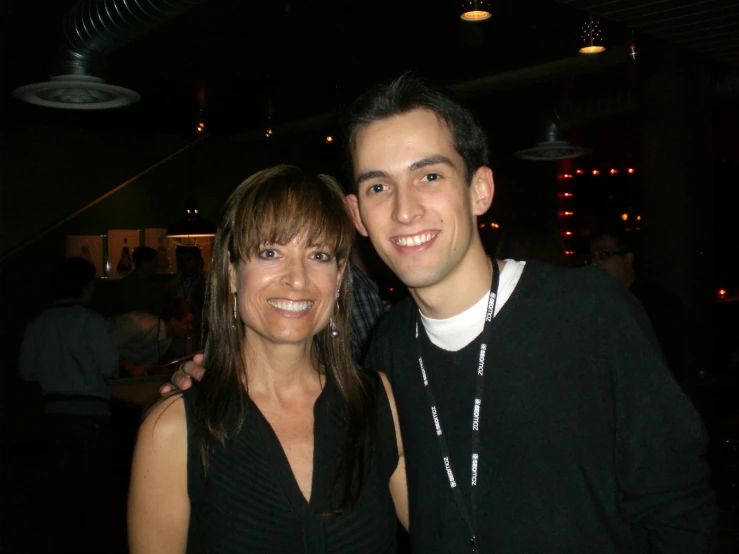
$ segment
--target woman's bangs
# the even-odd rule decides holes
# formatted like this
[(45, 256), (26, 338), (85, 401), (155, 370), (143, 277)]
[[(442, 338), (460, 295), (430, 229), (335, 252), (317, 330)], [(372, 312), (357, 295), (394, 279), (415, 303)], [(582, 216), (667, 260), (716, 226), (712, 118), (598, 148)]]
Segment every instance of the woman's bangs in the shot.
[(353, 227), (347, 228), (348, 215), (343, 204), (326, 192), (325, 186), (313, 187), (310, 183), (305, 182), (292, 186), (271, 186), (255, 195), (242, 206), (235, 238), (235, 255), (242, 259), (252, 258), (265, 244), (286, 244), (296, 239), (304, 239), (308, 245), (329, 247), (338, 258), (344, 259), (348, 254), (352, 239)]

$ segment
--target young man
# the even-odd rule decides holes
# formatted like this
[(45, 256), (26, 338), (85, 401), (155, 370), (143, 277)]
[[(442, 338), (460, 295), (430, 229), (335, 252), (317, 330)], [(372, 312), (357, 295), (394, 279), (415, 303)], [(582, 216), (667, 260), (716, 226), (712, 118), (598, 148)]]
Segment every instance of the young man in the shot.
[(394, 389), (406, 459), (413, 552), (547, 553), (551, 554), (706, 553), (713, 552), (716, 514), (706, 465), (701, 458), (707, 442), (701, 421), (667, 370), (646, 316), (627, 291), (595, 269), (567, 270), (532, 262), (498, 261), (488, 259), (477, 232), (477, 217), (489, 209), (494, 191), (485, 135), (470, 113), (444, 93), (408, 75), (366, 93), (352, 108), (347, 124), (355, 190), (348, 200), (358, 231), (369, 237), (380, 256), (409, 288), (411, 297), (396, 305), (375, 331), (366, 366), (386, 372)]

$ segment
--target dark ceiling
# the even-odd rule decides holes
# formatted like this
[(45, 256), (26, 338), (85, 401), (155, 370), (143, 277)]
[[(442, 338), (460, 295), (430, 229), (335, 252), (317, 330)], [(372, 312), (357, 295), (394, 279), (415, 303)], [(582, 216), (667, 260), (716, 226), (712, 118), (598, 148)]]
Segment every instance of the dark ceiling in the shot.
[(685, 48), (734, 65), (739, 64), (739, 3), (735, 0), (653, 0), (649, 1), (637, 0), (557, 0), (559, 3), (600, 16), (609, 20), (679, 45)]
[[(2, 79), (1, 88), (2, 128), (51, 124), (134, 128), (167, 131), (192, 130), (202, 108), (210, 130), (241, 131), (264, 126), (270, 116), (272, 122), (288, 121), (336, 109), (373, 81), (407, 70), (416, 69), (439, 81), (453, 83), (576, 56), (581, 25), (587, 9), (608, 15), (616, 24), (603, 21), (607, 46), (624, 50), (633, 26), (670, 39), (671, 23), (680, 13), (680, 41), (727, 61), (737, 60), (739, 48), (731, 18), (737, 15), (736, 2), (709, 2), (668, 1), (648, 2), (564, 0), (494, 1), (494, 17), (483, 23), (464, 23), (458, 18), (458, 0), (357, 0), (350, 2), (335, 0), (211, 0), (114, 52), (107, 61), (106, 81), (138, 91), (143, 99), (135, 106), (96, 114), (64, 112), (25, 105), (10, 97), (14, 87), (44, 80), (54, 71), (53, 61), (61, 41), (61, 22), (74, 0), (2, 0)], [(723, 32), (713, 44), (705, 41), (707, 31), (686, 14), (698, 14), (709, 4), (713, 11), (705, 17), (720, 18)], [(643, 45), (650, 35), (639, 34)]]
[[(372, 83), (407, 70), (417, 70), (436, 81), (456, 85), (457, 92), (474, 98), (474, 108), (489, 120), (505, 127), (507, 149), (528, 147), (534, 136), (524, 127), (554, 107), (578, 74), (577, 91), (587, 100), (578, 108), (587, 115), (615, 116), (634, 106), (629, 91), (640, 63), (630, 63), (626, 47), (635, 28), (640, 60), (648, 61), (656, 51), (673, 48), (669, 40), (695, 52), (716, 67), (739, 65), (738, 2), (673, 0), (642, 2), (627, 0), (493, 0), (493, 18), (478, 24), (459, 20), (460, 0), (204, 0), (197, 8), (130, 42), (107, 57), (104, 77), (109, 83), (137, 90), (143, 99), (133, 106), (99, 112), (57, 110), (24, 104), (11, 96), (16, 87), (45, 80), (55, 72), (55, 60), (62, 41), (62, 20), (77, 0), (0, 0), (0, 230), (4, 236), (0, 254), (56, 223), (195, 137), (196, 124), (202, 116), (209, 132), (226, 133), (238, 141), (261, 135), (266, 126), (284, 127), (303, 120), (294, 130), (321, 127), (339, 108)], [(592, 57), (577, 56), (581, 26), (589, 11), (600, 16), (608, 52)]]

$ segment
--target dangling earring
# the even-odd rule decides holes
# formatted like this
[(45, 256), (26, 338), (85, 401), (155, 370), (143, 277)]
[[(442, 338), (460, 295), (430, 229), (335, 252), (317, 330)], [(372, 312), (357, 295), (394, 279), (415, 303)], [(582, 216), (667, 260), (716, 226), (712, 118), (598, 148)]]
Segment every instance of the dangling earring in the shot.
[[(333, 339), (336, 339), (341, 335), (337, 327), (332, 318), (330, 318), (329, 322), (330, 334)], [(338, 300), (340, 293), (340, 289), (337, 289), (336, 294), (336, 299)], [(335, 311), (338, 312), (339, 307), (337, 301), (335, 304)]]
[(237, 294), (233, 292), (233, 317), (235, 321), (238, 321), (238, 313), (237, 298)]
[(340, 333), (332, 318), (330, 318), (329, 325), (330, 330), (330, 334), (333, 339), (337, 339), (340, 335)]

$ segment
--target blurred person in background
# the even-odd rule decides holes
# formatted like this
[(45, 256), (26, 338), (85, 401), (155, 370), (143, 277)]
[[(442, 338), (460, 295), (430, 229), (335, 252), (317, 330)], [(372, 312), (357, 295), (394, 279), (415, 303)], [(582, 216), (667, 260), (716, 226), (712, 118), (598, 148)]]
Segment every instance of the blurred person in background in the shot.
[(63, 262), (54, 276), (54, 303), (27, 326), (21, 349), (19, 368), (20, 377), (40, 383), (44, 402), (44, 428), (49, 457), (51, 510), (58, 552), (91, 553), (109, 552), (106, 544), (111, 516), (112, 431), (109, 406), (110, 390), (104, 379), (118, 376), (119, 354), (108, 335), (107, 323), (100, 314), (90, 309), (95, 287), (95, 266), (84, 258), (72, 257)]
[(686, 338), (684, 331), (685, 316), (680, 299), (676, 294), (658, 284), (640, 277), (637, 270), (637, 260), (635, 250), (628, 234), (616, 228), (605, 228), (595, 232), (590, 239), (590, 258), (591, 264), (603, 270), (617, 280), (634, 295), (647, 313), (672, 374), (679, 383), (684, 383), (686, 370), (684, 342)]

